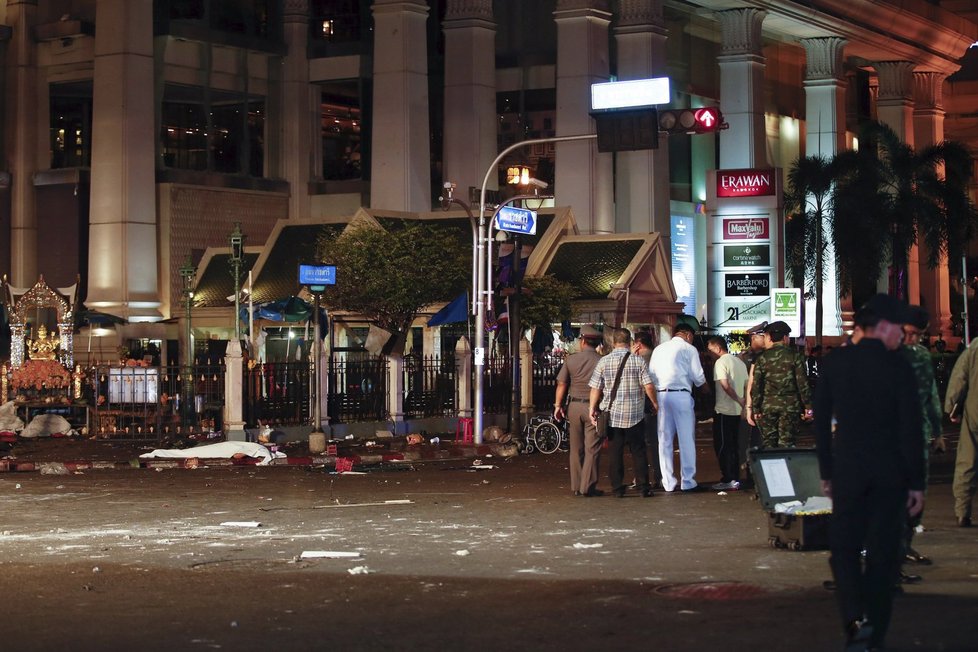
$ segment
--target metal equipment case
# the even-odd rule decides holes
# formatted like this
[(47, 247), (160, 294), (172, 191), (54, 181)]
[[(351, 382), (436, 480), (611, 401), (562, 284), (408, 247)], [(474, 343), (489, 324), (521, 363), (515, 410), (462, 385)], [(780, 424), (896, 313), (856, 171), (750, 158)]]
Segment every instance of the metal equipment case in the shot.
[(786, 548), (790, 550), (827, 549), (829, 541), (828, 536), (830, 513), (794, 514), (775, 512), (775, 505), (796, 500), (804, 503), (809, 497), (822, 496), (817, 458), (815, 448), (785, 448), (781, 449), (753, 449), (749, 451), (749, 462), (759, 500), (767, 513), (768, 521), (768, 543), (774, 548)]

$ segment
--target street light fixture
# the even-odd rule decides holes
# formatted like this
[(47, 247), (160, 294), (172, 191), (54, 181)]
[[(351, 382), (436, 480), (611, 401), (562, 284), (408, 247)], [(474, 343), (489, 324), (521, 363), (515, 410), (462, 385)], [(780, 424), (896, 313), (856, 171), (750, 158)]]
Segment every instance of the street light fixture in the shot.
[(234, 282), (234, 337), (235, 341), (240, 342), (240, 318), (239, 314), (240, 308), (241, 280), (240, 271), (244, 258), (244, 243), (246, 236), (242, 233), (240, 222), (234, 222), (234, 229), (228, 237), (231, 252), (230, 257), (231, 272)]

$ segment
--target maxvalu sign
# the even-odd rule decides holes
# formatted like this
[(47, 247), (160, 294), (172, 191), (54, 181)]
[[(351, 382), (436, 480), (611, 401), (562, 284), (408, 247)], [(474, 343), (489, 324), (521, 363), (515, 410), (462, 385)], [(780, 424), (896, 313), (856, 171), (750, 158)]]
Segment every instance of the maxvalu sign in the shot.
[(776, 191), (774, 181), (774, 169), (741, 169), (739, 170), (722, 170), (717, 172), (716, 191), (717, 197), (753, 197), (774, 195)]
[(723, 239), (728, 240), (766, 240), (770, 238), (769, 225), (769, 219), (766, 215), (765, 217), (746, 217), (722, 218), (723, 234)]
[(754, 297), (769, 296), (771, 291), (770, 278), (770, 274), (766, 272), (762, 273), (724, 273), (725, 297)]
[(770, 245), (766, 244), (750, 244), (746, 245), (722, 245), (723, 257), (723, 267), (769, 267), (771, 263), (770, 260)]

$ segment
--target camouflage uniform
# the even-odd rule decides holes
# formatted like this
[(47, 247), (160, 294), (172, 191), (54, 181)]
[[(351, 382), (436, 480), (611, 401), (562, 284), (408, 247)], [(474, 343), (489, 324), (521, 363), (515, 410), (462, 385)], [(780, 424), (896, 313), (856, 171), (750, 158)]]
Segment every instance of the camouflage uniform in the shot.
[(917, 381), (918, 394), (923, 418), (923, 439), (925, 455), (925, 473), (930, 441), (942, 434), (942, 413), (941, 404), (936, 384), (933, 365), (930, 353), (922, 346), (918, 344), (913, 345), (903, 345), (900, 349), (904, 356), (910, 363)]
[(793, 347), (778, 343), (758, 356), (754, 364), (750, 404), (755, 415), (760, 415), (757, 419), (764, 448), (794, 446), (799, 430), (802, 411), (811, 407), (811, 395), (806, 373), (804, 355)]

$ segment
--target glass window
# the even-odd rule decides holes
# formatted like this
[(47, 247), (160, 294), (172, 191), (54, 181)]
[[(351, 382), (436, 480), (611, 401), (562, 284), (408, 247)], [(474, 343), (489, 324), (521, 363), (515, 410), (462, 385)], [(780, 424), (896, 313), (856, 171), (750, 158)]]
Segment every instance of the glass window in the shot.
[[(497, 144), (500, 150), (517, 142), (530, 138), (547, 138), (556, 136), (554, 128), (556, 108), (556, 89), (538, 89), (497, 93)], [(554, 175), (555, 146), (552, 142), (515, 150), (501, 162), (499, 181), (501, 187), (506, 185), (505, 172), (507, 167), (514, 165), (525, 165), (531, 168), (531, 176), (553, 185)]]
[(367, 1), (363, 3), (359, 0), (311, 0), (310, 5), (310, 27), (313, 39), (331, 43), (352, 42), (359, 41), (361, 37), (362, 15), (362, 9), (361, 4), (369, 4)]
[(165, 87), (162, 114), (163, 121), (161, 139), (164, 167), (191, 170), (205, 170), (262, 177), (264, 168), (264, 133), (265, 111), (263, 98), (244, 98), (239, 94), (211, 90), (206, 99), (202, 88), (169, 84)]
[(91, 81), (69, 83), (58, 83), (49, 85), (50, 135), (50, 169), (78, 167), (89, 167), (91, 163), (92, 85)]
[(362, 117), (359, 80), (332, 82), (322, 84), (321, 107), (321, 131), (323, 158), (323, 178), (327, 180), (354, 180), (363, 178), (362, 141)]
[(277, 0), (156, 0), (156, 14), (158, 18), (179, 21), (197, 22), (216, 31), (267, 38), (273, 35), (273, 24), (277, 20), (273, 13), (277, 8)]

